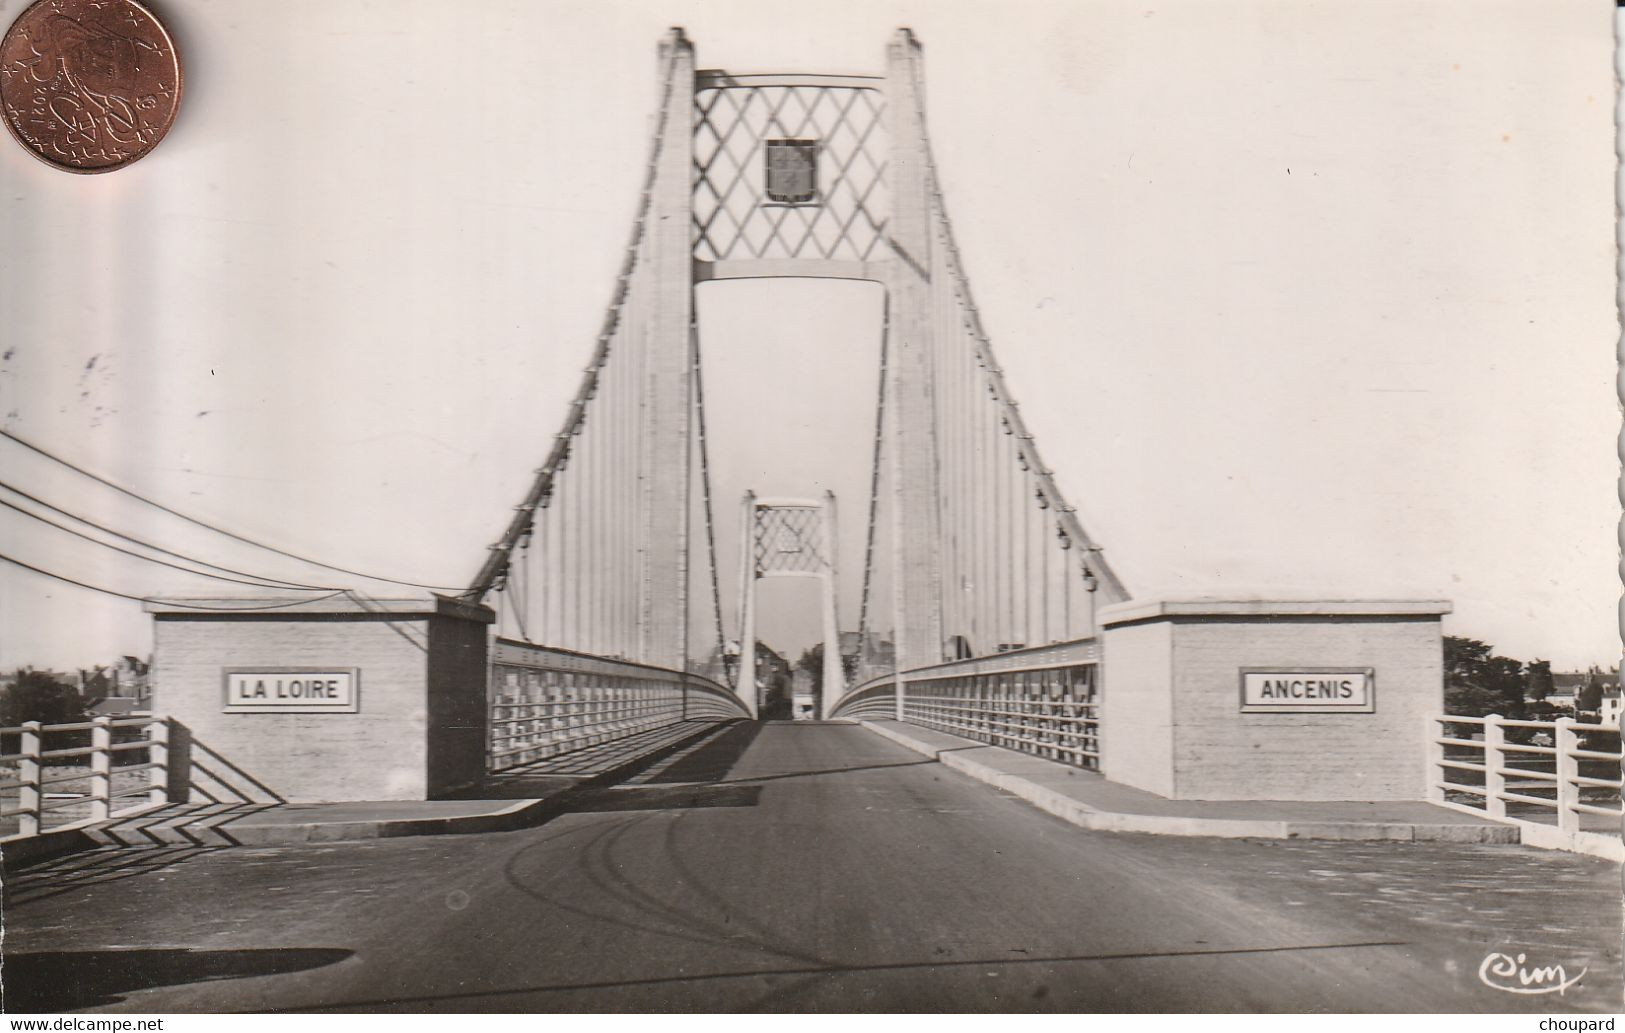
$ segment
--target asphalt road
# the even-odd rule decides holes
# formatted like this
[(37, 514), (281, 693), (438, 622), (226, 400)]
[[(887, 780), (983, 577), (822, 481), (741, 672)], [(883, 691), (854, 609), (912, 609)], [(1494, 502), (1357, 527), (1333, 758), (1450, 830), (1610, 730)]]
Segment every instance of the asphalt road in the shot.
[[(150, 1012), (325, 1009), (436, 1011), (1508, 1011), (1615, 1010), (1621, 1000), (1619, 869), (1595, 859), (1509, 847), (1192, 839), (1084, 832), (851, 725), (737, 724), (620, 786), (596, 791), (547, 824), (518, 832), (265, 849), (120, 851), (73, 857), (7, 881), (4, 1006), (14, 1011), (98, 1008)], [(1519, 996), (1485, 987), (1477, 973), (1492, 950), (1587, 973), (1562, 995)]]

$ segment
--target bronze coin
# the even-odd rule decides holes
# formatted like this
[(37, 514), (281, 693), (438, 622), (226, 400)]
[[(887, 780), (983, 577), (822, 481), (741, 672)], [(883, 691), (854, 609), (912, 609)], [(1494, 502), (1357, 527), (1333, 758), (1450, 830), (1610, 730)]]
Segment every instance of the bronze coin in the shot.
[(106, 172), (127, 165), (156, 148), (175, 120), (182, 91), (182, 68), (173, 42), (155, 15), (133, 0), (39, 0), (24, 10), (0, 41), (0, 102), (7, 128), (22, 145), (51, 165), (76, 173)]

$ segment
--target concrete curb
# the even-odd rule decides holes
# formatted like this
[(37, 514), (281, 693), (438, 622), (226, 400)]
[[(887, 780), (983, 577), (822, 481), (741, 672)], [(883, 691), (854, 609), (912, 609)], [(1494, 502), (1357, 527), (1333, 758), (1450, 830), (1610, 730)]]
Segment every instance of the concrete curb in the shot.
[(233, 825), (229, 822), (173, 830), (179, 836), (193, 835), (205, 842), (215, 839), (220, 846), (265, 846), (354, 841), (416, 836), (468, 834), (514, 830), (535, 819), (563, 796), (567, 790), (554, 797), (516, 801), (510, 806), (489, 813), (451, 817), (407, 818), (327, 822), (296, 822), (284, 824)]
[(8, 872), (92, 848), (98, 845), (83, 828), (75, 827), (49, 830), (26, 838), (20, 837), (0, 843), (0, 866)]
[(49, 831), (41, 835), (0, 844), (6, 867), (24, 867), (96, 847), (207, 846), (271, 846), (362, 841), (415, 836), (460, 835), (511, 831), (538, 825), (564, 811), (573, 794), (623, 779), (729, 724), (718, 721), (645, 753), (601, 770), (548, 797), (517, 800), (497, 811), (452, 817), (386, 818), (334, 822), (304, 821), (274, 824), (232, 825), (234, 815), (200, 816), (179, 815), (148, 825), (121, 826), (136, 814), (108, 822)]
[(679, 739), (595, 773), (548, 797), (520, 800), (500, 810), (483, 814), (438, 818), (410, 818), (333, 822), (306, 822), (241, 826), (209, 827), (207, 831), (222, 840), (221, 845), (266, 846), (358, 841), (415, 836), (460, 835), (511, 831), (538, 825), (562, 812), (574, 794), (619, 780), (718, 730), (719, 724), (712, 724)]
[[(87, 819), (27, 837), (16, 835), (0, 838), (0, 868), (9, 870), (21, 868), (100, 846), (92, 837), (102, 823)], [(141, 817), (161, 809), (165, 804), (146, 804), (108, 821), (121, 822)]]
[[(1519, 844), (1521, 831), (1516, 826), (1355, 822), (1312, 822), (1133, 814), (1103, 811), (1022, 777), (1001, 771), (955, 750), (941, 750), (889, 728), (859, 720), (861, 726), (901, 746), (930, 757), (947, 767), (1006, 791), (1061, 819), (1090, 830), (1193, 837), (1483, 843)], [(966, 740), (972, 747), (985, 745)]]

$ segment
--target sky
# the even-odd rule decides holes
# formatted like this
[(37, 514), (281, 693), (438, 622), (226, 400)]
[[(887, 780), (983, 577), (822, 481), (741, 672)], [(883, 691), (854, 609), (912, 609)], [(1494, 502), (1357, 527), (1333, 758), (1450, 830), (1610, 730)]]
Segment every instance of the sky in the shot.
[[(238, 533), (349, 569), (433, 585), (466, 584), (523, 493), (576, 387), (628, 236), (657, 96), (655, 44), (669, 25), (685, 26), (703, 69), (880, 73), (890, 32), (906, 24), (923, 40), (930, 135), (968, 272), (999, 358), (1047, 463), (1135, 597), (1444, 598), (1455, 604), (1444, 629), (1565, 668), (1617, 660), (1618, 618), (1611, 10), (1607, 2), (985, 2), (566, 2), (294, 0), (276, 5), (174, 0), (161, 6), (187, 68), (179, 123), (153, 155), (112, 175), (67, 176), (0, 142), (0, 425), (127, 486)], [(857, 283), (708, 284), (699, 299), (720, 513), (744, 491), (842, 498), (844, 572), (858, 570), (878, 337), (874, 289)], [(149, 621), (138, 604), (90, 594), (11, 567), (0, 571), (0, 666), (76, 667), (150, 649)], [(62, 506), (223, 565), (334, 586), (358, 581), (228, 542), (138, 506), (0, 441), (3, 479)], [(176, 592), (185, 582), (0, 511), (3, 554), (134, 595)], [(810, 637), (811, 594), (788, 584), (764, 601), (763, 636), (782, 650)], [(731, 515), (719, 547), (731, 609)], [(842, 614), (855, 614), (857, 577), (845, 577)], [(26, 5), (0, 0), (3, 22)]]

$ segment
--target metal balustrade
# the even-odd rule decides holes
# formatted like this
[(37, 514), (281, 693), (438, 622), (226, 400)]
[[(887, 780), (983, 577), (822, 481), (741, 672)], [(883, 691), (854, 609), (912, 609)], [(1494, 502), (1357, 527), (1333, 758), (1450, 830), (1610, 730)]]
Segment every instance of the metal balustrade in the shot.
[(555, 757), (690, 719), (726, 719), (746, 716), (743, 705), (730, 690), (703, 677), (664, 668), (498, 639), (493, 647), (490, 695), (491, 720), (488, 747), (488, 770), (499, 771)]
[[(903, 671), (902, 719), (908, 722), (1092, 770), (1099, 768), (1099, 707), (1098, 648), (1094, 640), (1082, 640)], [(897, 716), (896, 675), (886, 675), (856, 687), (838, 702), (833, 716), (856, 719), (892, 719)]]
[(1494, 714), (1484, 717), (1434, 715), (1427, 718), (1426, 739), (1429, 748), (1427, 798), (1434, 803), (1496, 819), (1554, 830), (1559, 835), (1554, 844), (1583, 843), (1595, 837), (1619, 842), (1622, 820), (1622, 754), (1619, 728), (1561, 718), (1554, 721), (1510, 720)]
[(167, 801), (169, 728), (165, 720), (151, 717), (113, 718), (103, 716), (89, 722), (50, 725), (33, 722), (0, 729), (0, 742), (17, 745), (15, 752), (0, 753), (0, 823), (17, 825), (14, 836), (33, 836), (47, 830), (99, 822), (162, 805)]

